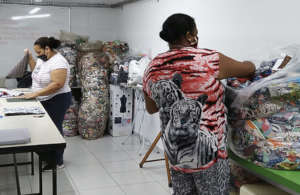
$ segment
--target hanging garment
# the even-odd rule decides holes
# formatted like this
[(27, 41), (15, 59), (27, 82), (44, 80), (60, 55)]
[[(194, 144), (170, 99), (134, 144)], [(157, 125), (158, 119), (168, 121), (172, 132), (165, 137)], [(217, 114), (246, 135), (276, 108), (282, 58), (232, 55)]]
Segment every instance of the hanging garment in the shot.
[(24, 74), (27, 69), (29, 61), (29, 56), (30, 55), (26, 54), (11, 71), (7, 74), (6, 78), (19, 78), (23, 77)]
[(29, 56), (30, 55), (26, 54), (11, 71), (7, 74), (6, 78), (11, 79), (11, 78), (15, 78), (17, 81), (17, 87), (20, 88), (29, 88), (33, 85), (32, 84), (31, 72), (27, 71), (29, 60)]

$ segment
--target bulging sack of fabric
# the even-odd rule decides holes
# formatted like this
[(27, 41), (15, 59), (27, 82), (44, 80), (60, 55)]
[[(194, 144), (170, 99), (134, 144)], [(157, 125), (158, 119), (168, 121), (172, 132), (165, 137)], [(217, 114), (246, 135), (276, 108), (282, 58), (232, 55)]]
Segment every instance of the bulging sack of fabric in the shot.
[(63, 42), (61, 46), (58, 50), (66, 59), (68, 62), (70, 66), (70, 77), (69, 84), (71, 87), (78, 86), (77, 80), (77, 76), (76, 76), (78, 71), (77, 68), (77, 62), (78, 52), (74, 44), (64, 43)]
[(104, 42), (103, 45), (103, 51), (107, 53), (111, 53), (109, 54), (113, 56), (115, 55), (123, 58), (124, 56), (125, 58), (125, 54), (129, 51), (129, 47), (127, 43), (125, 42), (121, 42), (123, 41), (115, 40), (117, 41), (108, 42)]
[[(79, 62), (77, 66), (77, 69), (79, 73), (80, 81), (81, 82), (84, 80), (88, 80), (88, 77), (93, 77), (98, 78), (98, 76), (101, 77), (100, 79), (107, 77), (107, 69), (109, 68), (107, 64), (106, 63), (102, 63), (102, 58), (105, 58), (106, 56), (105, 54), (100, 51), (96, 51), (94, 52), (80, 52), (79, 58), (80, 58)], [(100, 72), (98, 73), (94, 73), (94, 75), (90, 76), (90, 74), (94, 71)]]
[(88, 52), (82, 55), (79, 63), (80, 67), (80, 72), (82, 88), (82, 102), (80, 106), (78, 120), (79, 132), (82, 137), (88, 139), (96, 139), (103, 136), (107, 128), (107, 124), (109, 108), (109, 95), (108, 80), (107, 69), (100, 59), (104, 56), (99, 52)]
[(61, 41), (65, 43), (73, 44), (77, 44), (84, 43), (88, 42), (89, 38), (89, 36), (84, 36), (80, 35), (70, 32), (65, 32), (67, 31), (60, 30), (59, 38), (60, 40)]
[(100, 52), (102, 51), (103, 43), (102, 41), (97, 41), (93, 42), (88, 42), (82, 43), (78, 46), (78, 50), (81, 52), (95, 52), (99, 51)]
[[(290, 54), (291, 58), (286, 67), (276, 72), (272, 72), (267, 76), (253, 81), (247, 86), (233, 88), (229, 88), (226, 95), (226, 100), (229, 111), (228, 115), (230, 131), (230, 146), (233, 152), (241, 157), (252, 161), (258, 165), (265, 167), (277, 169), (284, 169), (291, 170), (300, 169), (300, 57), (300, 46), (298, 52)], [(260, 68), (256, 72), (261, 72)]]
[(79, 110), (78, 120), (79, 132), (82, 137), (88, 139), (95, 139), (99, 138), (103, 136), (105, 132), (107, 127), (108, 113), (109, 104), (108, 97), (106, 98), (94, 96), (92, 96), (84, 98)]
[(63, 131), (65, 136), (70, 137), (78, 135), (78, 112), (79, 108), (78, 101), (77, 103), (73, 97), (72, 101), (73, 103), (67, 111), (64, 117), (63, 126)]

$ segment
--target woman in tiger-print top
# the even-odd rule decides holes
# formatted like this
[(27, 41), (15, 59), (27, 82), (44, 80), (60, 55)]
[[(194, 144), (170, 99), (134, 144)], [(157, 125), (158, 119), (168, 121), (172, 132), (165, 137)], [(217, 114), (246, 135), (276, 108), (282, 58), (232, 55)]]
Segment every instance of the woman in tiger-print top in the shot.
[(203, 193), (210, 194), (228, 194), (229, 169), (227, 158), (226, 143), (227, 139), (226, 122), (226, 108), (224, 104), (224, 87), (220, 80), (231, 77), (242, 77), (249, 76), (254, 73), (255, 67), (253, 63), (247, 61), (243, 62), (239, 62), (228, 57), (214, 50), (204, 49), (197, 48), (198, 44), (198, 33), (194, 19), (187, 15), (181, 14), (174, 14), (164, 22), (160, 37), (169, 43), (170, 50), (155, 57), (148, 66), (145, 72), (143, 82), (147, 111), (151, 114), (159, 111), (161, 123), (162, 137), (163, 145), (172, 166), (172, 182), (175, 195), (188, 194), (194, 195)]

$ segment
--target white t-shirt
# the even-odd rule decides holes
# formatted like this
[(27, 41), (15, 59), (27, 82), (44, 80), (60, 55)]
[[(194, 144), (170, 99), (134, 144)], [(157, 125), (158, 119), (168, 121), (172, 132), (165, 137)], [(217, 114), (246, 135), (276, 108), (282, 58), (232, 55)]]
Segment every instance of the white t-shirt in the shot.
[(59, 69), (67, 69), (67, 75), (66, 80), (64, 86), (54, 93), (46, 96), (40, 96), (37, 98), (41, 101), (49, 100), (53, 97), (58, 94), (70, 92), (71, 90), (69, 86), (70, 71), (69, 64), (65, 58), (59, 53), (57, 53), (47, 61), (45, 62), (40, 59), (37, 59), (35, 68), (34, 69), (32, 73), (32, 89), (33, 91), (37, 91), (46, 87), (51, 83), (51, 77), (50, 73), (54, 70)]

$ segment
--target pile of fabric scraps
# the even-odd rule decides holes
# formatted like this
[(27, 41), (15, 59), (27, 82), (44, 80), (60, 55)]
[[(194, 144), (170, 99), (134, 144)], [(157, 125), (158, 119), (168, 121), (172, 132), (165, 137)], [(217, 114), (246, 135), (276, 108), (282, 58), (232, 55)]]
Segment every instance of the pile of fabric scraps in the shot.
[(72, 32), (68, 32), (61, 30), (60, 29), (59, 37), (60, 41), (68, 44), (75, 45), (81, 45), (79, 44), (87, 43), (89, 39), (89, 36), (78, 35), (78, 34)]
[(293, 170), (300, 169), (300, 67), (300, 60), (298, 57), (300, 54), (295, 55), (285, 68), (276, 72), (271, 71), (275, 63), (264, 63), (256, 72), (255, 77), (249, 80), (249, 84), (243, 83), (239, 85), (235, 84), (230, 79), (230, 83), (231, 88), (227, 88), (226, 95), (226, 103), (229, 110), (228, 115), (230, 131), (230, 147), (234, 153), (243, 158), (251, 161), (261, 166), (269, 168)]
[(59, 49), (58, 50), (66, 59), (68, 62), (70, 66), (70, 78), (69, 83), (70, 87), (75, 87), (79, 86), (78, 78), (76, 76), (78, 71), (77, 70), (77, 62), (78, 52), (75, 44), (71, 44), (66, 42), (62, 42), (62, 43)]
[(116, 41), (112, 41), (104, 42), (103, 45), (103, 52), (106, 53), (111, 56), (112, 61), (118, 61), (118, 59), (120, 59), (124, 58), (126, 54), (129, 50), (129, 48), (128, 43), (117, 40)]
[(5, 88), (0, 88), (0, 96), (1, 98), (16, 97), (24, 94), (22, 93), (24, 92), (21, 92), (17, 90), (12, 90), (14, 89), (10, 90)]
[(96, 139), (103, 136), (106, 130), (107, 126), (109, 107), (109, 91), (107, 70), (103, 63), (103, 54), (98, 51), (89, 51), (82, 55), (79, 64), (81, 72), (82, 94), (82, 101), (79, 109), (78, 120), (78, 126), (80, 135), (84, 138), (89, 139)]
[(74, 98), (72, 98), (72, 101), (73, 103), (67, 111), (64, 118), (63, 124), (63, 128), (64, 136), (69, 137), (75, 136), (78, 135), (78, 117), (79, 105), (77, 101), (76, 102)]

